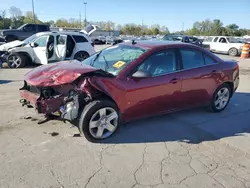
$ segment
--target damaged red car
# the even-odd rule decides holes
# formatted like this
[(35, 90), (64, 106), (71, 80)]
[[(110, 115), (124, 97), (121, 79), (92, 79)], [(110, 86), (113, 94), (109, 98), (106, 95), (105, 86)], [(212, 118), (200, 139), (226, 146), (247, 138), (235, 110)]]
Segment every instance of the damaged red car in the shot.
[(34, 106), (38, 113), (44, 114), (47, 116), (55, 113), (63, 119), (71, 122), (78, 127), (88, 140), (95, 141), (106, 138), (112, 135), (122, 123), (145, 117), (162, 114), (197, 106), (208, 106), (213, 112), (219, 112), (225, 109), (239, 84), (239, 68), (237, 62), (233, 61), (225, 61), (199, 46), (177, 42), (157, 41), (141, 41), (137, 42), (133, 41), (119, 44), (105, 49), (95, 54), (81, 62), (76, 61), (64, 62), (37, 67), (25, 75), (24, 86), (20, 89), (21, 101), (23, 105)]

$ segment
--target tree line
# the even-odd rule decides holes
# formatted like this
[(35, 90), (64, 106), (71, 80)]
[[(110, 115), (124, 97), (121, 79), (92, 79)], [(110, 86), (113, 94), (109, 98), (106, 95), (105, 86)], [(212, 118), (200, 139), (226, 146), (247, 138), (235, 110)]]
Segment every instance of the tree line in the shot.
[[(0, 29), (17, 28), (26, 23), (34, 23), (34, 18), (36, 23), (42, 23), (47, 24), (53, 27), (60, 27), (83, 28), (86, 26), (87, 22), (81, 20), (72, 18), (68, 19), (62, 18), (54, 21), (54, 20), (43, 22), (38, 19), (37, 15), (33, 16), (33, 12), (29, 11), (24, 14), (19, 8), (13, 6), (8, 9), (10, 17), (6, 17), (6, 10), (1, 13), (0, 18)], [(225, 26), (219, 19), (211, 20), (207, 19), (203, 21), (198, 21), (193, 24), (192, 28), (182, 31), (178, 31), (171, 33), (174, 34), (200, 35), (207, 36), (214, 35), (237, 36), (243, 36), (248, 34), (250, 35), (249, 29), (239, 28), (239, 26), (235, 24), (230, 24)], [(132, 35), (159, 35), (170, 34), (169, 30), (167, 26), (160, 26), (159, 24), (155, 24), (151, 26), (136, 24), (126, 24), (122, 25), (120, 24), (116, 24), (111, 21), (107, 21), (91, 22), (91, 21), (87, 23), (89, 23), (97, 25), (102, 29), (109, 31), (114, 30), (120, 30), (121, 34)]]

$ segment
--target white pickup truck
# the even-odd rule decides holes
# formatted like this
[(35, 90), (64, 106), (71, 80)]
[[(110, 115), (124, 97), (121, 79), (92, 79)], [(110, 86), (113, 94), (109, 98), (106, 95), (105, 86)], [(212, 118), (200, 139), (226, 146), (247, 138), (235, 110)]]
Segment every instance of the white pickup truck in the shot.
[(228, 54), (232, 56), (237, 56), (241, 54), (241, 51), (243, 47), (244, 43), (241, 42), (235, 38), (226, 36), (213, 36), (215, 37), (210, 37), (203, 41), (203, 44), (211, 46), (209, 47), (211, 52), (215, 52)]

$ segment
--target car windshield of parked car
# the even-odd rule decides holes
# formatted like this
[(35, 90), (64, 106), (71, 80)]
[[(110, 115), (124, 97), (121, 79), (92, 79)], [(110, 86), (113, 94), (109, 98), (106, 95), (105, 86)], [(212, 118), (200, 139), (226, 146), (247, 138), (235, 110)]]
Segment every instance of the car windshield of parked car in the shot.
[(110, 47), (103, 50), (84, 60), (82, 63), (85, 64), (92, 66), (96, 68), (101, 69), (116, 76), (121, 71), (128, 65), (136, 59), (140, 57), (141, 55), (147, 51), (147, 49), (142, 48), (134, 46), (124, 45), (117, 45)]
[(163, 40), (172, 41), (181, 41), (182, 39), (182, 37), (180, 36), (169, 35), (165, 35), (163, 38)]
[(231, 37), (227, 37), (227, 39), (229, 42), (230, 43), (241, 43), (238, 39)]
[(27, 44), (31, 42), (36, 38), (37, 38), (37, 35), (35, 34), (27, 38), (22, 42), (25, 44)]

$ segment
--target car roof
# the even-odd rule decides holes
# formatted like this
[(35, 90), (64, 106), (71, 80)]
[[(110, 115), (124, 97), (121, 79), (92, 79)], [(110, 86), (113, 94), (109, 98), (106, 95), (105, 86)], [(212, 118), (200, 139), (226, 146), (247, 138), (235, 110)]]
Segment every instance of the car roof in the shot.
[(172, 36), (185, 37), (195, 37), (190, 35), (176, 34), (167, 34), (164, 36)]
[(40, 36), (48, 34), (54, 34), (52, 33), (57, 34), (73, 35), (77, 35), (82, 36), (82, 35), (86, 37), (87, 35), (83, 33), (79, 32), (75, 32), (69, 31), (70, 32), (66, 31), (48, 31), (44, 32), (40, 32), (35, 35)]
[(171, 47), (178, 46), (194, 46), (191, 44), (185, 43), (178, 41), (170, 41), (158, 40), (160, 41), (154, 40), (150, 40), (136, 41), (135, 39), (135, 44), (132, 43), (132, 41), (130, 42), (121, 43), (124, 44), (134, 46), (140, 47), (143, 48), (149, 48), (151, 49), (160, 47), (169, 46), (173, 46)]

